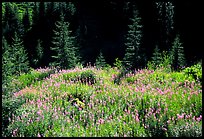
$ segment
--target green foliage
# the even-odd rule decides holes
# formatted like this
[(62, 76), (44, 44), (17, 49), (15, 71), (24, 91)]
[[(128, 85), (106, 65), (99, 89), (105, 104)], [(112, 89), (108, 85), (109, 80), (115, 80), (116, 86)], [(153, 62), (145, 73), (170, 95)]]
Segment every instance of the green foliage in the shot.
[(183, 71), (187, 76), (191, 77), (196, 80), (198, 80), (202, 82), (202, 65), (200, 64), (196, 64), (190, 67), (186, 67), (188, 68), (183, 69)]
[[(134, 74), (126, 74), (121, 80), (121, 85), (116, 85), (109, 81), (113, 79), (112, 75), (117, 73), (118, 69), (113, 68), (106, 74), (107, 70), (97, 69), (93, 67), (85, 70), (81, 69), (64, 70), (60, 73), (56, 73), (48, 79), (35, 83), (31, 86), (17, 92), (13, 96), (16, 103), (5, 101), (4, 110), (7, 106), (12, 107), (11, 104), (15, 104), (16, 108), (12, 108), (12, 112), (8, 111), (4, 115), (10, 113), (11, 117), (8, 128), (3, 133), (4, 136), (30, 136), (34, 137), (39, 136), (47, 137), (54, 136), (61, 136), (65, 137), (74, 136), (114, 136), (147, 137), (158, 136), (162, 137), (185, 136), (202, 136), (202, 120), (202, 86), (189, 80), (183, 72), (175, 72), (169, 73), (162, 69), (158, 69), (154, 71), (145, 69), (139, 70)], [(100, 82), (90, 85), (79, 82), (74, 82), (69, 78), (93, 78), (93, 73), (96, 78), (99, 75), (105, 77)], [(128, 80), (132, 80), (132, 84), (127, 84)], [(182, 81), (184, 81), (184, 85), (180, 86)]]
[(90, 70), (85, 70), (87, 71), (77, 72), (72, 72), (66, 73), (62, 75), (64, 80), (69, 81), (73, 81), (75, 83), (92, 84), (94, 84), (96, 81), (96, 76), (94, 72)]
[(148, 61), (147, 65), (148, 69), (152, 70), (156, 70), (157, 69), (162, 68), (166, 70), (166, 72), (171, 72), (171, 65), (172, 61), (171, 63), (171, 58), (167, 52), (165, 51), (164, 51), (160, 54), (159, 55), (158, 50), (159, 49), (155, 50), (157, 54), (157, 56), (154, 56), (151, 61)]
[(20, 18), (18, 12), (18, 8), (16, 4), (15, 3), (7, 2), (6, 1), (5, 8), (5, 14), (3, 23), (2, 27), (3, 25), (3, 34), (10, 45), (13, 41), (12, 39), (15, 37), (15, 31), (18, 35), (18, 37), (24, 37), (22, 36), (23, 34), (23, 26)]
[(201, 137), (202, 135), (202, 125), (201, 123), (197, 124), (196, 124), (189, 122), (183, 123), (185, 122), (179, 122), (176, 126), (174, 125), (169, 126), (169, 129), (168, 134), (169, 132), (169, 137)]
[(13, 75), (12, 77), (11, 75), (12, 82), (11, 80), (8, 87), (10, 92), (14, 92), (29, 86), (32, 84), (33, 84), (38, 81), (45, 79), (47, 77), (48, 77), (56, 71), (54, 70), (49, 70), (45, 72), (39, 72), (32, 69), (27, 73), (23, 73), (17, 76)]
[(96, 60), (96, 66), (97, 68), (104, 67), (106, 66), (106, 62), (104, 57), (102, 53), (102, 52), (101, 50)]
[(158, 64), (160, 64), (162, 60), (162, 56), (160, 52), (159, 53), (160, 49), (158, 47), (158, 45), (157, 45), (154, 50), (153, 57), (152, 55), (152, 60), (153, 62), (155, 67), (158, 66), (160, 65)]
[(2, 86), (3, 92), (6, 94), (5, 92), (8, 92), (5, 90), (7, 90), (10, 88), (8, 87), (11, 81), (13, 76), (20, 75), (21, 73), (25, 73), (29, 71), (29, 64), (27, 54), (23, 47), (22, 42), (18, 37), (16, 33), (15, 32), (15, 37), (13, 40), (13, 44), (12, 42), (11, 46), (7, 44), (7, 42), (3, 36), (2, 41), (3, 52), (2, 57), (2, 78), (3, 76), (2, 84), (3, 82)]
[[(141, 19), (136, 13), (132, 19), (132, 23), (129, 27), (125, 45), (127, 49), (123, 63), (117, 58), (114, 64), (116, 68), (112, 68), (106, 63), (101, 52), (96, 63), (106, 67), (102, 69), (97, 69), (93, 67), (84, 68), (78, 61), (79, 60), (77, 47), (84, 44), (88, 45), (81, 50), (86, 54), (92, 47), (92, 40), (97, 43), (99, 39), (93, 39), (97, 34), (98, 38), (102, 37), (95, 26), (91, 25), (98, 24), (98, 18), (97, 23), (85, 15), (83, 21), (79, 25), (75, 23), (76, 19), (73, 15), (78, 12), (74, 4), (80, 4), (77, 2), (68, 2), (58, 3), (38, 2), (32, 3), (22, 2), (2, 3), (2, 24), (3, 34), (6, 38), (2, 37), (2, 136), (9, 137), (33, 137), (40, 136), (44, 137), (57, 136), (111, 136), (124, 136), (139, 137), (158, 136), (162, 137), (187, 136), (187, 137), (202, 136), (202, 88), (200, 81), (202, 82), (202, 65), (196, 65), (187, 68), (181, 71), (172, 71), (170, 66), (185, 65), (182, 45), (179, 39), (175, 40), (170, 56), (166, 51), (160, 54), (159, 49), (155, 48), (152, 61), (148, 61), (148, 68), (154, 70), (139, 70), (133, 74), (123, 68), (123, 64), (129, 68), (139, 68), (144, 62), (141, 45), (142, 31)], [(162, 24), (161, 29), (165, 27), (161, 36), (163, 42), (169, 42), (167, 35), (172, 36), (171, 32), (173, 28), (173, 16), (174, 14), (172, 2), (158, 2), (159, 10), (159, 14)], [(30, 69), (26, 50), (31, 50), (29, 56), (34, 59), (35, 66), (38, 67), (41, 63), (43, 56), (43, 64), (49, 60), (48, 54), (53, 54), (53, 65), (66, 69), (76, 67), (75, 69), (57, 71), (51, 70), (44, 72), (33, 70), (27, 73)], [(118, 10), (120, 3), (111, 1), (103, 3), (112, 12), (120, 14), (122, 19), (128, 18), (129, 11), (132, 7), (133, 2), (126, 2), (126, 7), (125, 16)], [(72, 36), (76, 28), (80, 28), (79, 37), (84, 38), (80, 45), (76, 46), (77, 40)], [(36, 55), (32, 52), (34, 47), (32, 43), (38, 41)], [(54, 32), (55, 37), (51, 40), (53, 25), (56, 20), (56, 29)], [(26, 35), (21, 37), (22, 26), (22, 19), (23, 21)], [(58, 21), (59, 13), (65, 13), (64, 20), (61, 15), (61, 21)], [(30, 47), (25, 50), (22, 43)], [(28, 20), (33, 18), (33, 24)], [(98, 81), (98, 76), (103, 78)], [(185, 115), (180, 119), (180, 114)], [(19, 38), (25, 38), (25, 42)], [(50, 46), (53, 46), (50, 53)], [(148, 19), (144, 19), (145, 23)], [(53, 45), (49, 42), (53, 41)]]
[(16, 74), (25, 73), (29, 71), (29, 63), (27, 53), (23, 45), (23, 43), (20, 38), (19, 38), (17, 33), (15, 33), (15, 34), (12, 45), (11, 44), (12, 48), (13, 51), (12, 52), (13, 58), (14, 56), (13, 62), (15, 66), (14, 65), (15, 73)]
[(82, 72), (80, 76), (80, 80), (82, 83), (93, 84), (96, 82), (96, 77), (95, 73), (91, 70), (87, 70), (83, 72)]
[(133, 76), (129, 77), (126, 78), (127, 83), (134, 83), (136, 80), (137, 79)]
[(35, 83), (40, 80), (42, 80), (49, 76), (55, 72), (54, 70), (48, 70), (45, 72), (39, 72), (32, 69), (29, 73), (24, 73), (19, 76), (14, 76), (14, 75), (10, 77), (11, 79), (10, 81), (4, 89), (2, 93), (2, 116), (3, 122), (2, 124), (3, 136), (11, 136), (12, 131), (11, 133), (7, 127), (10, 123), (11, 125), (11, 120), (9, 122), (9, 118), (10, 119), (14, 120), (12, 118), (12, 114), (14, 114), (18, 108), (20, 108), (25, 102), (26, 101), (22, 98), (21, 97), (17, 98), (13, 97), (13, 93), (18, 91)]
[(173, 44), (170, 54), (171, 59), (172, 63), (172, 67), (175, 69), (179, 69), (183, 67), (184, 65), (185, 67), (185, 62), (184, 49), (181, 42), (180, 41), (180, 37), (181, 36), (177, 35), (173, 43)]
[(14, 114), (16, 110), (22, 106), (23, 103), (24, 105), (25, 101), (21, 98), (16, 98), (18, 99), (8, 96), (10, 97), (6, 96), (3, 95), (2, 100), (2, 129), (3, 133), (2, 131), (2, 136), (6, 137), (11, 136), (12, 132), (9, 131), (7, 127), (9, 126), (10, 123), (11, 125), (11, 121), (8, 120), (11, 119), (12, 119), (12, 114)]
[(137, 68), (142, 65), (142, 62), (144, 62), (143, 57), (141, 50), (141, 46), (142, 32), (141, 17), (139, 15), (138, 10), (137, 10), (133, 12), (133, 18), (131, 18), (131, 20), (132, 24), (127, 26), (129, 26), (129, 28), (127, 36), (125, 45), (126, 47), (126, 51), (125, 56), (123, 60), (125, 67), (129, 68), (133, 68), (137, 67)]
[(63, 79), (66, 81), (70, 81), (68, 80), (76, 82), (80, 80), (78, 80), (80, 77), (80, 72), (71, 72), (63, 74)]
[(163, 51), (162, 54), (162, 61), (159, 66), (159, 67), (164, 68), (167, 72), (171, 72), (171, 62), (172, 64), (171, 58), (167, 52), (165, 51)]
[(109, 71), (111, 70), (111, 65), (107, 64), (105, 64), (104, 70)]
[(153, 61), (148, 61), (147, 66), (148, 69), (150, 70), (154, 70), (155, 69), (155, 65)]
[(15, 71), (14, 72), (13, 66), (14, 68), (14, 63), (12, 61), (12, 51), (11, 47), (7, 44), (7, 42), (4, 37), (3, 35), (2, 40), (2, 89), (4, 89), (6, 85), (6, 84), (10, 82), (9, 77), (13, 75)]
[(61, 19), (56, 24), (56, 29), (54, 30), (55, 36), (54, 38), (53, 36), (53, 42), (54, 46), (50, 48), (52, 49), (51, 50), (57, 53), (51, 57), (54, 59), (54, 62), (51, 63), (52, 66), (60, 66), (60, 68), (62, 68), (66, 69), (75, 67), (79, 59), (78, 58), (76, 52), (76, 48), (74, 45), (74, 40), (73, 42), (74, 37), (71, 36), (71, 32), (69, 29), (69, 23), (64, 21), (64, 17), (65, 16), (61, 15)]
[(116, 57), (114, 64), (112, 64), (120, 70), (124, 67), (123, 66), (122, 61), (117, 58)]
[(120, 74), (119, 72), (117, 75), (114, 79), (114, 84), (115, 84), (119, 85), (121, 82), (121, 81), (126, 75), (129, 71), (123, 68), (123, 69), (120, 70)]

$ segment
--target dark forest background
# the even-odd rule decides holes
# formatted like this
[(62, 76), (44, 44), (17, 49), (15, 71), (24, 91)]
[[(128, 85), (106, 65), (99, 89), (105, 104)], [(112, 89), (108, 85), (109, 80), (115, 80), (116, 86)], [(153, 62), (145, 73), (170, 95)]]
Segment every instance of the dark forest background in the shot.
[[(116, 58), (123, 59), (125, 55), (126, 46), (125, 45), (128, 29), (128, 27), (131, 23), (130, 18), (134, 17), (132, 10), (137, 9), (141, 18), (142, 34), (141, 47), (144, 51), (147, 61), (151, 59), (154, 50), (157, 45), (161, 51), (169, 51), (177, 34), (180, 34), (180, 40), (184, 48), (184, 52), (187, 63), (187, 65), (191, 65), (202, 58), (202, 53), (199, 34), (200, 27), (199, 24), (201, 17), (199, 17), (199, 7), (200, 3), (195, 1), (179, 1), (159, 2), (151, 0), (147, 1), (137, 0), (133, 1), (129, 0), (119, 0), (90, 1), (74, 0), (73, 1), (63, 2), (2, 2), (2, 35), (8, 45), (12, 45), (15, 32), (17, 33), (17, 37), (22, 40), (23, 45), (28, 55), (29, 65), (34, 68), (49, 66), (50, 63), (54, 61), (52, 56), (56, 53), (50, 49), (54, 46), (53, 39), (56, 22), (60, 20), (60, 15), (64, 13), (64, 20), (69, 23), (70, 36), (74, 37), (73, 45), (78, 48), (78, 52), (81, 58), (80, 62), (85, 65), (90, 62), (93, 66), (100, 52), (102, 52), (107, 64), (113, 65)], [(41, 57), (38, 53), (42, 53)], [(144, 66), (148, 62), (144, 62)]]

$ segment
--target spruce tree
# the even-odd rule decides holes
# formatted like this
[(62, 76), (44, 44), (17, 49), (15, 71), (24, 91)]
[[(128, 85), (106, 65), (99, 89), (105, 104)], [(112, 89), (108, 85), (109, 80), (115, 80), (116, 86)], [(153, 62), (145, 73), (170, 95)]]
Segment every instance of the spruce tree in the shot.
[(131, 18), (132, 24), (127, 26), (129, 27), (129, 28), (127, 36), (125, 45), (126, 47), (126, 51), (125, 56), (123, 60), (125, 67), (129, 68), (133, 68), (141, 66), (143, 61), (142, 61), (143, 59), (142, 58), (143, 56), (141, 52), (141, 46), (142, 32), (141, 17), (139, 15), (138, 9), (133, 12), (133, 18)]
[(154, 66), (158, 66), (161, 62), (162, 58), (162, 56), (160, 52), (160, 48), (159, 50), (158, 45), (156, 45), (156, 46), (153, 53), (152, 60), (154, 64)]
[(19, 38), (17, 33), (15, 31), (14, 35), (15, 34), (14, 36), (12, 46), (11, 44), (12, 50), (12, 57), (14, 58), (13, 61), (13, 62), (15, 65), (14, 70), (15, 68), (16, 74), (24, 73), (22, 72), (27, 72), (29, 70), (29, 66), (28, 55), (23, 45), (23, 43), (21, 39)]
[(5, 7), (5, 12), (3, 28), (3, 36), (4, 34), (6, 41), (7, 39), (8, 44), (11, 44), (12, 43), (12, 39), (14, 36), (14, 32), (17, 32), (19, 35), (19, 37), (22, 37), (23, 33), (23, 27), (22, 23), (19, 18), (18, 11), (18, 9), (16, 5), (12, 3), (8, 2), (6, 2)]
[(101, 50), (96, 60), (96, 66), (97, 68), (104, 67), (106, 66), (106, 62), (104, 57), (102, 53), (102, 52)]
[(174, 40), (170, 54), (173, 68), (176, 69), (180, 68), (184, 66), (185, 66), (186, 61), (185, 63), (184, 49), (181, 42), (180, 41), (180, 35), (176, 35), (175, 39)]
[(56, 28), (54, 31), (55, 36), (53, 38), (53, 42), (54, 46), (50, 48), (52, 49), (51, 50), (55, 52), (55, 53), (56, 54), (51, 57), (55, 60), (50, 64), (53, 66), (58, 66), (61, 68), (67, 69), (76, 66), (77, 63), (79, 59), (76, 54), (77, 50), (75, 46), (74, 45), (74, 37), (71, 36), (71, 32), (69, 29), (69, 23), (64, 21), (64, 15), (61, 14), (60, 18), (61, 20), (56, 22)]
[(15, 72), (13, 60), (12, 54), (12, 50), (10, 46), (8, 44), (4, 36), (2, 38), (2, 89), (4, 90), (5, 87), (8, 82), (9, 84), (9, 77), (11, 77), (14, 73)]

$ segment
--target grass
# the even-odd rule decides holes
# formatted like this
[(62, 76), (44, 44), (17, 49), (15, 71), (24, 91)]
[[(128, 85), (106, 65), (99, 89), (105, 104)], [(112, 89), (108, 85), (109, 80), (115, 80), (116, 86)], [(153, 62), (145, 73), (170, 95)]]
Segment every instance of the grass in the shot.
[(114, 81), (121, 72), (117, 68), (97, 69), (93, 67), (87, 68), (77, 68), (70, 70), (63, 70), (57, 73), (53, 73), (48, 77), (41, 80), (37, 80), (31, 84), (16, 92), (12, 95), (12, 99), (21, 101), (18, 108), (11, 115), (9, 119), (9, 125), (7, 129), (9, 136), (16, 137), (68, 137), (87, 136), (92, 137), (99, 136), (103, 137), (108, 136), (146, 137), (159, 136), (167, 137), (184, 136), (202, 136), (202, 87), (200, 82), (188, 76), (183, 72), (166, 72), (162, 69), (152, 70), (145, 69), (139, 70), (134, 73), (129, 73), (122, 77), (119, 84), (115, 84)]

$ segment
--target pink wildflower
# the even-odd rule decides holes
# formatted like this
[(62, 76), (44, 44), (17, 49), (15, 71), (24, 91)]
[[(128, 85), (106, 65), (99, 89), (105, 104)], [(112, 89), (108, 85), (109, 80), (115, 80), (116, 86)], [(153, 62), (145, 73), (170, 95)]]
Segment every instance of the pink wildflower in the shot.
[(41, 115), (42, 111), (43, 110), (40, 110), (36, 113), (39, 115)]
[(166, 128), (162, 128), (163, 131), (167, 131), (167, 129)]
[(139, 119), (137, 115), (135, 118), (136, 122), (139, 122)]
[(42, 136), (38, 133), (37, 137), (41, 137)]
[(13, 136), (15, 137), (18, 130), (19, 129), (15, 129), (13, 132)]
[(184, 118), (184, 114), (181, 115), (177, 114), (178, 119), (183, 119)]
[(98, 121), (99, 124), (103, 124), (104, 122), (104, 121), (101, 117)]

